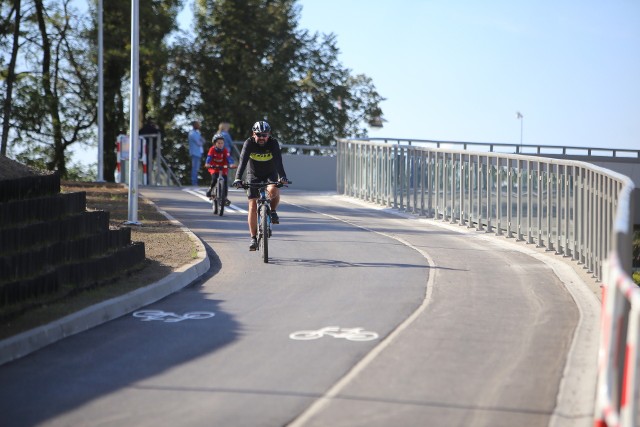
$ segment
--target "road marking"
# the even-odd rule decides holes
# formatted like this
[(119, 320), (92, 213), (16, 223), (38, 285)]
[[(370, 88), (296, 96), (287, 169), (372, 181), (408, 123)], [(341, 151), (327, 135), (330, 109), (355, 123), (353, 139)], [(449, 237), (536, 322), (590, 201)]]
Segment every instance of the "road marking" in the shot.
[[(184, 188), (181, 190), (197, 197), (210, 204), (212, 203), (210, 199), (205, 195), (207, 190), (200, 190), (202, 189), (195, 190), (187, 188)], [(231, 205), (225, 207), (225, 211), (228, 212), (248, 213), (249, 212), (233, 204), (229, 204)]]
[(211, 312), (197, 311), (199, 312), (188, 312), (181, 315), (171, 312), (167, 312), (160, 310), (141, 310), (133, 313), (133, 317), (139, 318), (143, 321), (159, 321), (167, 323), (174, 323), (186, 320), (204, 320), (215, 316), (215, 313)]
[(374, 332), (364, 330), (360, 327), (352, 328), (341, 328), (338, 326), (328, 326), (330, 327), (325, 327), (318, 330), (307, 330), (297, 331), (290, 334), (288, 338), (295, 340), (313, 340), (321, 338), (324, 336), (329, 336), (335, 338), (343, 338), (350, 341), (368, 341), (377, 339), (379, 335)]
[(429, 272), (424, 299), (419, 307), (357, 363), (322, 396), (315, 401), (303, 412), (288, 425), (288, 427), (301, 427), (315, 415), (319, 412), (334, 398), (370, 364), (408, 327), (423, 313), (432, 300), (433, 289), (437, 273), (436, 264), (428, 253), (400, 237), (374, 230), (368, 228), (338, 217), (311, 209), (307, 207), (288, 202), (287, 203), (298, 207), (305, 210), (329, 217), (336, 220), (349, 224), (355, 227), (393, 239), (407, 246), (421, 254), (427, 261), (429, 268)]
[(478, 239), (500, 244), (533, 257), (549, 266), (570, 293), (579, 311), (579, 318), (565, 364), (554, 409), (548, 426), (573, 425), (578, 420), (590, 420), (589, 415), (593, 410), (593, 396), (596, 392), (597, 365), (593, 363), (593, 355), (597, 355), (598, 347), (598, 322), (601, 312), (601, 306), (596, 294), (583, 280), (573, 266), (562, 260), (511, 241), (500, 239), (485, 233), (479, 234), (470, 229), (432, 219), (418, 218), (414, 215), (391, 208), (376, 206), (371, 203), (337, 194), (339, 200), (364, 207), (383, 210), (394, 215), (471, 236)]

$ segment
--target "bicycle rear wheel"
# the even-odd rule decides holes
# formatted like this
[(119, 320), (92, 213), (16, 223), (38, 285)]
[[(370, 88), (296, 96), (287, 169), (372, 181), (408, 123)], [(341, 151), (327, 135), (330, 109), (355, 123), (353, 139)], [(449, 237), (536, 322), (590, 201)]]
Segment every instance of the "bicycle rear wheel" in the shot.
[(259, 227), (261, 228), (262, 236), (259, 242), (259, 249), (262, 253), (264, 263), (268, 263), (268, 217), (269, 213), (266, 205), (260, 206), (260, 213), (259, 217), (260, 221)]

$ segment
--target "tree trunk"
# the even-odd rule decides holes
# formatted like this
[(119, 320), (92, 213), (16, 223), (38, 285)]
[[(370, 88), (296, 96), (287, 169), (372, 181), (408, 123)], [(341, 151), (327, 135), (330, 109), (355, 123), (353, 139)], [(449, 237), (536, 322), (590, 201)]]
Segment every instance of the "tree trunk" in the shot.
[(59, 112), (59, 100), (52, 90), (51, 73), (50, 69), (51, 63), (51, 46), (48, 35), (46, 25), (44, 14), (43, 0), (34, 0), (36, 11), (37, 19), (42, 39), (42, 56), (43, 60), (42, 67), (42, 86), (44, 94), (44, 100), (51, 122), (53, 137), (53, 152), (50, 160), (48, 163), (48, 169), (53, 170), (58, 170), (62, 177), (66, 177), (66, 161), (64, 151), (65, 147), (62, 135), (62, 129)]
[(19, 45), (21, 11), (21, 0), (14, 0), (15, 15), (13, 37), (13, 44), (10, 61), (7, 72), (6, 83), (6, 93), (3, 108), (3, 114), (2, 135), (0, 145), (0, 154), (6, 156), (12, 106), (13, 85), (16, 79), (15, 69)]

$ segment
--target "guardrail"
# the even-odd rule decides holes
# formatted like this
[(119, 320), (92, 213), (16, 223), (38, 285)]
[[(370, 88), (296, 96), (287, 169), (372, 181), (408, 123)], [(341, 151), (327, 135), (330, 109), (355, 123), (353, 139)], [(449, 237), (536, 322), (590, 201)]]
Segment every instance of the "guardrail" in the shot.
[[(285, 154), (303, 154), (308, 155), (331, 156), (335, 156), (337, 151), (337, 145), (331, 145), (328, 146), (324, 145), (293, 144), (284, 144), (280, 143), (281, 151)], [(233, 141), (234, 148), (239, 157), (244, 141)]]
[(440, 140), (412, 139), (370, 138), (366, 139), (350, 139), (350, 141), (377, 142), (382, 142), (390, 144), (424, 146), (422, 147), (443, 148), (483, 151), (531, 155), (557, 155), (580, 156), (599, 156), (619, 158), (640, 158), (640, 150), (625, 149), (617, 148), (602, 148), (571, 146), (541, 145), (477, 142), (446, 141)]
[[(338, 145), (337, 189), (338, 193), (428, 217), (515, 238), (572, 258), (600, 280), (604, 279), (604, 304), (595, 419), (598, 426), (635, 426), (636, 404), (638, 399), (637, 344), (640, 339), (638, 328), (640, 320), (640, 293), (630, 278), (631, 264), (632, 212), (631, 195), (634, 185), (628, 177), (584, 162), (493, 152), (474, 152), (397, 143), (389, 144), (389, 140), (353, 140), (339, 139)], [(592, 154), (600, 149), (590, 149)]]

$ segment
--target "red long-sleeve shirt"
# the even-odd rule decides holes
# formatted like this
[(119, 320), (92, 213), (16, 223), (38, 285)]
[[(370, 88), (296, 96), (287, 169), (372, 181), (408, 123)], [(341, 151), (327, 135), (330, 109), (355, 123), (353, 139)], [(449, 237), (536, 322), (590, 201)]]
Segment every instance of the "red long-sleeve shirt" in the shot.
[[(219, 153), (215, 148), (215, 146), (213, 146), (209, 149), (205, 163), (213, 166), (208, 168), (209, 173), (212, 174), (217, 173), (221, 171), (225, 177), (228, 173), (228, 166), (234, 162), (229, 162), (229, 154), (226, 148), (223, 148)], [(226, 168), (223, 166), (227, 166)]]

